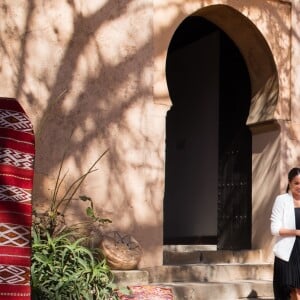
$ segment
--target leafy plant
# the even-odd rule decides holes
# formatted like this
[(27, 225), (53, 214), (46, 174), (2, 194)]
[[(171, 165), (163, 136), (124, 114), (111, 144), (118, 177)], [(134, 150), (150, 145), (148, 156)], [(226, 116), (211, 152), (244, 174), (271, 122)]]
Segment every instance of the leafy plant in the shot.
[(62, 234), (52, 238), (49, 233), (46, 233), (47, 239), (43, 238), (33, 228), (33, 235), (31, 277), (33, 295), (33, 299), (40, 300), (58, 300), (75, 299), (73, 300), (85, 299), (89, 300), (94, 299), (112, 300), (119, 299), (113, 283), (113, 276), (103, 257), (101, 259), (101, 253), (95, 253), (81, 245), (83, 239), (74, 240), (71, 233)]
[[(62, 176), (64, 157), (61, 162), (52, 197), (50, 202), (48, 211), (41, 213), (34, 211), (34, 216), (32, 230), (32, 251), (31, 280), (33, 295), (33, 299), (40, 300), (112, 300), (119, 299), (113, 281), (113, 275), (104, 257), (99, 250), (91, 250), (85, 246), (86, 237), (80, 237), (79, 225), (84, 225), (97, 223), (101, 225), (112, 221), (108, 219), (98, 217), (95, 213), (92, 198), (85, 196), (74, 197), (81, 185), (89, 174), (97, 170), (94, 168), (107, 151), (105, 151), (92, 165), (85, 174), (81, 176), (72, 183), (63, 195), (59, 198), (61, 186), (66, 177), (67, 172)], [(65, 215), (72, 200), (77, 200), (88, 202), (86, 213), (89, 218), (89, 221), (79, 223), (67, 226), (65, 222)], [(121, 293), (127, 293), (126, 288)]]

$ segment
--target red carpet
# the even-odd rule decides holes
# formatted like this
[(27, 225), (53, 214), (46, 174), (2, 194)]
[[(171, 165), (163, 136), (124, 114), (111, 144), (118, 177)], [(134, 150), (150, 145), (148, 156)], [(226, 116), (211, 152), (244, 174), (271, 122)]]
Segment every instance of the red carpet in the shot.
[(32, 126), (24, 111), (15, 99), (4, 98), (0, 98), (0, 300), (12, 300), (31, 299), (30, 278), (30, 264), (31, 224), (32, 220), (31, 215), (31, 195), (33, 180), (34, 146), (34, 138)]
[(152, 286), (146, 285), (144, 286), (131, 286), (129, 287), (132, 292), (132, 294), (127, 296), (128, 295), (120, 295), (120, 299), (123, 300), (173, 300), (172, 290), (170, 288), (158, 286)]

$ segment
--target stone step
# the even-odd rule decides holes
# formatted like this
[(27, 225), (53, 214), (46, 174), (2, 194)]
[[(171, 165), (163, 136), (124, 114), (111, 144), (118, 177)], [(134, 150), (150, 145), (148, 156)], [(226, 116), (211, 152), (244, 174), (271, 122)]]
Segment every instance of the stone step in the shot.
[(199, 247), (192, 246), (190, 247), (173, 248), (171, 247), (165, 248), (163, 256), (164, 265), (194, 264), (203, 263), (254, 263), (258, 264), (263, 262), (262, 250), (242, 250), (238, 251), (224, 250), (217, 250), (219, 251), (211, 250), (204, 250)]
[(217, 250), (217, 246), (215, 245), (194, 244), (192, 245), (164, 245), (163, 247), (163, 251), (173, 251), (180, 252), (197, 251), (215, 251)]
[[(201, 299), (210, 300), (249, 300), (253, 299), (269, 300), (273, 300), (272, 280), (238, 280), (230, 282), (230, 281), (225, 280), (222, 282), (166, 282), (168, 283), (160, 282), (152, 282), (151, 285), (166, 287), (172, 288), (174, 300), (203, 300)], [(115, 278), (115, 283), (120, 287), (124, 287), (140, 285), (148, 285), (147, 272), (135, 270), (136, 271), (113, 271)]]
[(132, 285), (145, 285), (149, 284), (149, 275), (148, 271), (138, 270), (130, 270), (126, 271), (118, 270), (112, 270), (112, 271), (114, 278), (114, 283), (118, 285), (120, 287), (124, 287)]
[(171, 287), (174, 295), (174, 300), (216, 300), (247, 300), (255, 299), (268, 300), (273, 300), (272, 280), (273, 274), (273, 265), (269, 263), (262, 263), (262, 255), (260, 250), (227, 251), (218, 251), (211, 245), (204, 246), (194, 245), (181, 245), (177, 246), (164, 246), (164, 265), (155, 267), (129, 271), (113, 271), (115, 283), (120, 287), (142, 285), (150, 285)]
[(272, 280), (273, 272), (273, 265), (268, 263), (260, 264), (196, 264), (172, 266), (160, 266), (143, 269), (149, 273), (149, 282), (189, 282), (221, 282), (226, 281), (249, 280)]
[(225, 281), (221, 283), (217, 282), (203, 283), (193, 283), (189, 282), (181, 283), (176, 283), (160, 284), (160, 286), (164, 286), (171, 287), (173, 291), (174, 299), (175, 300), (233, 300), (248, 299), (273, 299), (272, 281), (260, 281), (250, 280), (248, 281), (241, 281), (229, 282)]

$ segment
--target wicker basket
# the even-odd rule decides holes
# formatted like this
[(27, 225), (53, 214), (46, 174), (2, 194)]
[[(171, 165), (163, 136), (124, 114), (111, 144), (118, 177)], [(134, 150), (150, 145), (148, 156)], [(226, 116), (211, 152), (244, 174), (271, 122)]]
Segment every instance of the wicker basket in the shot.
[(140, 245), (132, 236), (115, 231), (104, 235), (100, 243), (100, 247), (103, 253), (106, 258), (108, 264), (112, 269), (125, 270), (131, 270), (136, 268), (141, 258), (142, 254), (142, 249)]

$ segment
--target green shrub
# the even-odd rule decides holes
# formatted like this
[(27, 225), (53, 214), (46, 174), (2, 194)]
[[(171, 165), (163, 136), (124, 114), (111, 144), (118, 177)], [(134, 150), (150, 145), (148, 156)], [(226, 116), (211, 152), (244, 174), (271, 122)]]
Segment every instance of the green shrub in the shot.
[(47, 232), (46, 239), (42, 237), (34, 230), (33, 231), (31, 278), (33, 295), (33, 299), (45, 300), (90, 299), (118, 299), (113, 282), (113, 276), (104, 258), (101, 259), (101, 253), (92, 253), (92, 251), (82, 245), (83, 239), (79, 239), (75, 240), (71, 233), (62, 234), (52, 238)]

